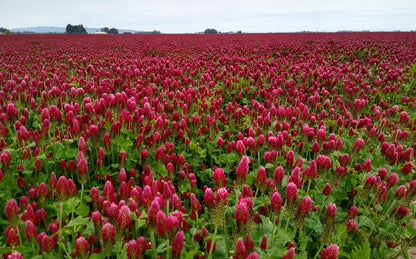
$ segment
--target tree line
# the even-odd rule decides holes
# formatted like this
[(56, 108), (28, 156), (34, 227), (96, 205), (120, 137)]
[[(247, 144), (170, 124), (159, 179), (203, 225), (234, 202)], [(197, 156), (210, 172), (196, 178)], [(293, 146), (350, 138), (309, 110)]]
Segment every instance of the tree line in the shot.
[(82, 24), (78, 25), (74, 25), (68, 24), (66, 27), (66, 33), (69, 34), (87, 34), (87, 32), (83, 25)]
[[(78, 25), (76, 25), (68, 24), (66, 27), (66, 33), (69, 34), (87, 34), (87, 32), (83, 25), (82, 24)], [(109, 34), (119, 34), (119, 32), (116, 28), (112, 28), (104, 27), (100, 29), (101, 31)]]

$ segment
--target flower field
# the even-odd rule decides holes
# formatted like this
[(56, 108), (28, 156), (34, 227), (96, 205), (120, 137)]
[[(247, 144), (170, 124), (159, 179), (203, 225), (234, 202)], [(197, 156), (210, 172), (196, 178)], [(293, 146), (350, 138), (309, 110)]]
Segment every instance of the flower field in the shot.
[(416, 245), (416, 228), (412, 225), (416, 210), (416, 106), (416, 33), (327, 33), (183, 35), (1, 35), (0, 40), (0, 251), (4, 258), (325, 258), (392, 258), (408, 254), (408, 248)]

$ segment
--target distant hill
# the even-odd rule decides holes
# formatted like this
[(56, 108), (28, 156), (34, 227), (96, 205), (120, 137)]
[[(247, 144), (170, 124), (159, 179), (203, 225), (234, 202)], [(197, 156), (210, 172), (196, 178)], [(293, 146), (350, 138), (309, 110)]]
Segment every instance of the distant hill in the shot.
[[(65, 27), (49, 26), (35, 26), (35, 27), (15, 28), (10, 30), (11, 32), (20, 33), (65, 33), (66, 30)], [(130, 30), (122, 29), (118, 29), (118, 30), (120, 34), (127, 33), (149, 33), (151, 32), (143, 31)], [(102, 31), (101, 30), (101, 28), (91, 28), (85, 27), (85, 28), (88, 33), (93, 33)]]

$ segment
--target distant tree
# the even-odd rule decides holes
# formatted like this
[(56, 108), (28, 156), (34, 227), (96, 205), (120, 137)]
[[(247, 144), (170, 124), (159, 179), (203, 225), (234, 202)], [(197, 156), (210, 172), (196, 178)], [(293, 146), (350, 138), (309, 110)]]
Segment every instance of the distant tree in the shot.
[(106, 27), (103, 27), (105, 28), (101, 28), (101, 32), (104, 32), (110, 34), (119, 34), (119, 31), (115, 28), (108, 29), (110, 28)]
[(215, 29), (211, 28), (212, 29), (207, 29), (203, 32), (206, 34), (216, 34), (219, 32)]
[(101, 32), (109, 33), (109, 28), (107, 27), (103, 27), (105, 28), (101, 28)]
[(243, 32), (240, 30), (238, 30), (237, 33), (240, 34)]
[(2, 27), (0, 27), (0, 33), (6, 34), (10, 34), (10, 30)]
[(110, 31), (107, 33), (114, 34), (119, 34), (119, 32), (116, 28), (112, 28), (108, 30)]
[(87, 34), (87, 32), (85, 28), (84, 28), (82, 24), (78, 25), (74, 25), (68, 24), (66, 27), (66, 33), (69, 34)]
[(161, 34), (161, 32), (157, 30), (154, 30), (150, 33), (153, 34)]

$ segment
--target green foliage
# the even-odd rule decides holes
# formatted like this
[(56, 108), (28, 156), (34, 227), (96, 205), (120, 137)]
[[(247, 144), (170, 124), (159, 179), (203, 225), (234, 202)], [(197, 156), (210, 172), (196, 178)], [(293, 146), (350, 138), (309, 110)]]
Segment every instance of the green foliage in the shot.
[(212, 29), (207, 29), (203, 32), (206, 34), (216, 34), (219, 32), (215, 29), (211, 28)]
[(87, 34), (87, 32), (83, 25), (82, 24), (78, 25), (74, 25), (68, 24), (66, 27), (66, 33), (69, 34)]

